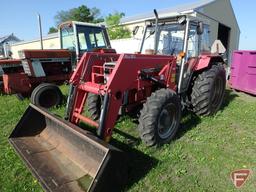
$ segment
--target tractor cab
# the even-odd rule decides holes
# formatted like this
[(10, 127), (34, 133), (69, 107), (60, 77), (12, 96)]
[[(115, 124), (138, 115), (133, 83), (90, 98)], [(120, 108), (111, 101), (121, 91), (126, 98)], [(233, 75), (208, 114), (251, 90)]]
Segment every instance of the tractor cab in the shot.
[(68, 49), (75, 52), (78, 59), (84, 54), (82, 53), (93, 51), (94, 49), (103, 48), (111, 48), (110, 42), (108, 36), (105, 26), (97, 24), (86, 23), (82, 22), (71, 21), (63, 23), (59, 27), (59, 33), (61, 48), (64, 49)]
[(141, 44), (140, 52), (144, 54), (151, 53), (162, 55), (172, 55), (177, 56), (186, 54), (186, 58), (197, 57), (201, 54), (206, 53), (210, 53), (209, 32), (209, 25), (200, 21), (196, 18), (185, 15), (180, 16), (166, 19), (152, 20), (147, 21), (147, 26)]
[(188, 88), (190, 80), (193, 74), (193, 69), (198, 62), (201, 55), (211, 55), (211, 46), (209, 40), (209, 26), (206, 20), (203, 22), (194, 17), (186, 15), (177, 16), (172, 18), (163, 18), (159, 19), (156, 10), (155, 13), (156, 19), (154, 19), (147, 21), (147, 24), (141, 44), (140, 52), (143, 54), (150, 54), (165, 55), (176, 56), (177, 60), (177, 77), (176, 82), (178, 85), (178, 92), (180, 93), (185, 92)]

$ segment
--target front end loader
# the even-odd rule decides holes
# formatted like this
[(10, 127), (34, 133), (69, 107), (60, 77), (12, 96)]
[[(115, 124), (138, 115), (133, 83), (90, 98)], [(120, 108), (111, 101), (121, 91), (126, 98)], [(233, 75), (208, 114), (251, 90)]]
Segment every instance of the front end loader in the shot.
[(125, 156), (121, 151), (110, 145), (104, 142), (89, 132), (82, 130), (78, 127), (59, 118), (50, 114), (46, 111), (31, 104), (14, 130), (9, 139), (14, 148), (24, 161), (33, 174), (40, 182), (45, 191), (77, 191), (120, 191), (126, 177), (125, 166)]
[[(139, 114), (138, 130), (141, 138), (147, 146), (159, 146), (170, 142), (175, 136), (180, 126), (182, 110), (188, 109), (200, 116), (215, 114), (220, 108), (224, 94), (226, 81), (222, 58), (217, 54), (212, 54), (206, 50), (200, 52), (197, 48), (200, 47), (203, 32), (208, 33), (201, 21), (197, 21), (196, 18), (184, 15), (167, 20), (158, 18), (156, 11), (156, 22), (150, 21), (146, 28), (141, 48), (141, 53), (135, 54), (118, 54), (111, 50), (97, 50), (83, 54), (70, 80), (70, 88), (66, 111), (65, 121), (31, 104), (9, 138), (11, 143), (46, 191), (121, 191), (127, 174), (125, 154), (107, 143), (110, 141), (117, 118), (125, 114)], [(82, 122), (96, 128), (96, 133), (89, 132), (79, 128)]]

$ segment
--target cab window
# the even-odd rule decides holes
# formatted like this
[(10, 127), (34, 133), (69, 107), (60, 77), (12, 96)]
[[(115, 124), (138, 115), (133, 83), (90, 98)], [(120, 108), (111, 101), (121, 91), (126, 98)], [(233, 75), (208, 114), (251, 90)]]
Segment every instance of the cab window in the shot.
[(79, 50), (81, 52), (91, 51), (96, 48), (105, 48), (107, 47), (105, 38), (104, 37), (103, 29), (99, 28), (101, 27), (83, 26), (79, 26), (79, 25), (77, 26)]
[(66, 26), (62, 28), (61, 31), (62, 47), (64, 49), (76, 50), (75, 49), (76, 46), (75, 39), (73, 28), (72, 26)]

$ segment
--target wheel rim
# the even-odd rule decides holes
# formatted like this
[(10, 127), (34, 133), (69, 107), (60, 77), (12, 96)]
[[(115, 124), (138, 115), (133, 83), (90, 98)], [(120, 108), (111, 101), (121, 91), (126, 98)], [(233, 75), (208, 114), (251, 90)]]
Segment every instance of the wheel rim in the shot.
[(175, 130), (176, 124), (177, 124), (176, 117), (177, 117), (176, 110), (177, 112), (176, 107), (173, 103), (166, 105), (162, 110), (159, 116), (158, 120), (158, 124), (157, 128), (158, 134), (161, 139), (166, 139), (170, 137), (170, 135), (172, 135)]
[(217, 78), (216, 79), (213, 86), (213, 94), (211, 99), (212, 103), (211, 101), (213, 107), (216, 108), (219, 106), (223, 93), (223, 86), (222, 79), (219, 77)]
[(41, 94), (39, 98), (39, 102), (40, 106), (45, 107), (43, 108), (48, 108), (52, 107), (57, 104), (58, 99), (58, 95), (52, 90), (47, 90), (42, 93)]

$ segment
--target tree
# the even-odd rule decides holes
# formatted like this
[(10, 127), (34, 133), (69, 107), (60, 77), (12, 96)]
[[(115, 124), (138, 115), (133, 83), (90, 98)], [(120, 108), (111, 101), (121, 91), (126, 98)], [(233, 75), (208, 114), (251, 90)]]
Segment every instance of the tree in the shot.
[(100, 17), (100, 10), (94, 7), (95, 8), (91, 8), (91, 9), (84, 5), (82, 5), (76, 8), (73, 8), (69, 10), (65, 11), (64, 10), (60, 11), (56, 14), (54, 18), (56, 23), (56, 25), (58, 25), (64, 22), (72, 20), (72, 21), (89, 22), (94, 23), (103, 21), (103, 19), (104, 18)]
[(115, 39), (130, 38), (131, 36), (131, 32), (125, 27), (120, 25), (120, 19), (126, 15), (124, 13), (116, 12), (112, 13), (114, 14), (109, 14), (105, 19), (106, 23), (108, 27), (108, 33), (110, 37), (110, 39)]
[(58, 32), (58, 29), (54, 27), (50, 27), (48, 33), (49, 34)]
[[(56, 25), (57, 26), (64, 22), (69, 21), (78, 21), (82, 22), (97, 23), (102, 22), (105, 20), (101, 17), (100, 12), (100, 10), (99, 9), (95, 7), (91, 8), (91, 9), (84, 5), (81, 5), (81, 6), (67, 10), (62, 10), (58, 12), (57, 13), (54, 18)], [(54, 32), (58, 29), (55, 27), (51, 27), (49, 30), (48, 34)]]
[(91, 15), (92, 15), (94, 19), (95, 20), (91, 22), (95, 23), (99, 23), (104, 22), (104, 20), (101, 16), (100, 10), (98, 8), (94, 7), (90, 9)]

